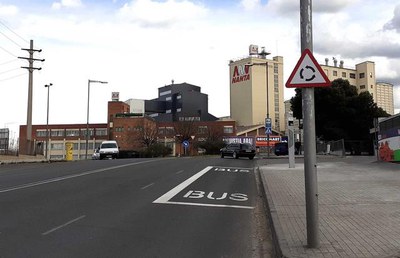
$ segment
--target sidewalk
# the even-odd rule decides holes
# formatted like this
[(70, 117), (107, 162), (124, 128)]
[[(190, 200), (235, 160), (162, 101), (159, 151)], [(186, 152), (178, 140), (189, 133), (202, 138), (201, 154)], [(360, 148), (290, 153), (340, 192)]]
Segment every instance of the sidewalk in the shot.
[(259, 161), (260, 174), (265, 191), (273, 229), (277, 253), (285, 257), (400, 257), (400, 164), (377, 162), (375, 157), (347, 157), (343, 158), (318, 158), (317, 176), (318, 174), (320, 249), (307, 249), (305, 202), (304, 171), (303, 159), (296, 159), (296, 167), (289, 169), (288, 163), (284, 164), (276, 164), (270, 160), (263, 160)]
[(23, 163), (42, 162), (46, 162), (46, 160), (43, 155), (38, 155), (34, 156), (24, 155), (15, 156), (7, 155), (0, 155), (0, 165), (3, 164), (8, 164)]

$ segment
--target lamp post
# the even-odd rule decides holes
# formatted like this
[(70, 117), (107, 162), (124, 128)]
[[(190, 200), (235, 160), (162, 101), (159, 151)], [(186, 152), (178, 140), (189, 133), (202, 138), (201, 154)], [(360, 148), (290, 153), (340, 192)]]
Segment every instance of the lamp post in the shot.
[(85, 159), (88, 159), (88, 149), (89, 131), (89, 116), (90, 92), (90, 84), (93, 83), (107, 84), (108, 82), (105, 81), (91, 80), (89, 78), (88, 83), (88, 92), (87, 109), (87, 119), (86, 134), (86, 138), (85, 155)]
[[(255, 63), (245, 64), (245, 66), (249, 66), (258, 65), (266, 66), (266, 74), (265, 72), (266, 80), (266, 119), (265, 124), (267, 124), (267, 121), (270, 121), (269, 112), (269, 89), (268, 82), (269, 78), (268, 71), (268, 61), (264, 62), (266, 63)], [(267, 134), (267, 156), (269, 159), (270, 155), (270, 135), (269, 133), (265, 133)], [(271, 53), (268, 53), (264, 51), (261, 53), (264, 57), (265, 56)]]
[(43, 85), (48, 89), (47, 98), (47, 115), (46, 132), (46, 149), (45, 156), (48, 161), (50, 158), (48, 153), (49, 151), (48, 145), (49, 143), (49, 95), (50, 87), (54, 85), (51, 83), (49, 84)]

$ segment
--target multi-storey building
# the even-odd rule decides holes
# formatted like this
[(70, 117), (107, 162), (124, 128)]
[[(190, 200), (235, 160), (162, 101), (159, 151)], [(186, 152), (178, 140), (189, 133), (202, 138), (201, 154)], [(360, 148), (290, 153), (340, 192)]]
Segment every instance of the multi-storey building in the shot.
[(378, 81), (376, 85), (377, 93), (377, 100), (378, 106), (385, 110), (388, 114), (393, 115), (394, 115), (394, 110), (393, 95), (394, 97), (393, 90), (393, 85), (389, 83), (379, 82)]
[[(229, 67), (230, 71), (230, 114), (232, 119), (236, 121), (239, 126), (247, 126), (264, 124), (267, 117), (271, 118), (272, 125), (272, 129), (276, 131), (281, 132), (285, 130), (284, 113), (285, 115), (284, 104), (283, 59), (281, 56), (276, 56), (271, 59), (266, 58), (267, 54), (264, 50), (260, 53), (250, 52), (251, 56), (234, 61), (230, 61)], [(254, 46), (250, 46), (250, 49), (254, 48)]]
[(327, 57), (325, 60), (325, 65), (321, 65), (322, 69), (331, 81), (339, 78), (348, 80), (350, 84), (356, 87), (359, 93), (367, 91), (371, 94), (376, 104), (390, 114), (394, 114), (393, 86), (389, 86), (392, 84), (384, 83), (376, 83), (375, 67), (375, 63), (370, 61), (366, 61), (355, 65), (355, 69), (346, 68), (343, 66), (344, 62), (340, 60), (339, 67), (336, 59), (333, 59), (333, 66), (329, 66), (329, 60)]

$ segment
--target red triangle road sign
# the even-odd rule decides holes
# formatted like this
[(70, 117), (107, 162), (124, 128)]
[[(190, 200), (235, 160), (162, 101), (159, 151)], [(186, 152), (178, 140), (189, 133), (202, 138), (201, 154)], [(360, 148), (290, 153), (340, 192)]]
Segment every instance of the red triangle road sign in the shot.
[(286, 83), (286, 88), (295, 88), (318, 87), (330, 87), (331, 83), (319, 64), (314, 57), (309, 49), (305, 49)]

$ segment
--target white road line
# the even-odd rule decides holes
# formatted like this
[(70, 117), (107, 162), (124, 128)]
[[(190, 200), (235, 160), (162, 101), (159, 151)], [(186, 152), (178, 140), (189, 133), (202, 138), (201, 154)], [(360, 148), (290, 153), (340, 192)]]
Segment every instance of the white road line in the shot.
[(166, 202), (163, 204), (173, 204), (195, 206), (212, 207), (232, 208), (247, 209), (253, 209), (255, 208), (251, 206), (247, 206), (231, 205), (225, 205), (211, 204), (197, 203), (179, 202)]
[(69, 221), (61, 225), (51, 229), (41, 234), (43, 235), (47, 235), (53, 232), (69, 225), (82, 219), (86, 217), (86, 215), (83, 215), (79, 217)]
[(209, 166), (207, 167), (191, 177), (180, 184), (163, 195), (154, 201), (152, 202), (155, 203), (166, 203), (173, 197), (189, 185), (195, 181), (209, 171), (212, 167), (213, 166)]
[(0, 189), (0, 193), (4, 193), (22, 189), (33, 187), (46, 184), (57, 182), (65, 180), (79, 177), (98, 173), (120, 168), (137, 165), (145, 163), (153, 162), (159, 160), (151, 160), (149, 161), (145, 161), (134, 163), (132, 163), (116, 166), (89, 171), (77, 174), (59, 177), (30, 183), (16, 186), (8, 188), (2, 189)]
[(150, 184), (145, 186), (141, 188), (143, 190), (154, 185), (154, 183), (152, 183)]
[(176, 172), (176, 174), (179, 174), (184, 172), (184, 170), (179, 170), (181, 171)]

